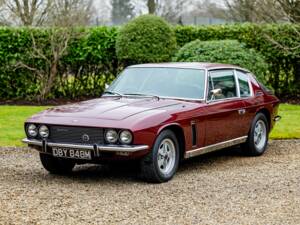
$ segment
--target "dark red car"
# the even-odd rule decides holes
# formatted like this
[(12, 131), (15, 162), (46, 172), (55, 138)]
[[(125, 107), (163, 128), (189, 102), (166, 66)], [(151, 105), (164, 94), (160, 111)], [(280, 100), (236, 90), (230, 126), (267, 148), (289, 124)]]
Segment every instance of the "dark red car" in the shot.
[(76, 164), (89, 163), (99, 163), (120, 160), (135, 160), (140, 162), (142, 175), (147, 181), (156, 182), (164, 182), (170, 180), (175, 173), (181, 160), (234, 145), (242, 144), (242, 151), (249, 155), (256, 156), (263, 154), (266, 149), (268, 141), (268, 135), (275, 123), (280, 118), (277, 114), (279, 100), (267, 89), (248, 71), (242, 68), (230, 65), (207, 63), (167, 63), (163, 64), (148, 64), (131, 66), (124, 70), (104, 93), (101, 98), (69, 105), (61, 106), (46, 110), (29, 118), (24, 125), (27, 136), (23, 141), (40, 152), (40, 159), (45, 169), (52, 173), (63, 173), (70, 172)]

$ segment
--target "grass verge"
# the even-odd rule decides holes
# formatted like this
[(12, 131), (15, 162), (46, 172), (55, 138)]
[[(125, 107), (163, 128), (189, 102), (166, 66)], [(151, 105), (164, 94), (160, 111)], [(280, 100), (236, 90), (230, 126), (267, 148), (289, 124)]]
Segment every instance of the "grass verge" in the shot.
[(21, 139), (25, 137), (24, 128), (24, 121), (30, 116), (48, 107), (43, 106), (7, 106), (3, 105), (5, 106), (0, 106), (0, 146), (25, 146), (21, 143)]
[(279, 112), (278, 114), (282, 117), (280, 121), (276, 123), (276, 124), (270, 135), (271, 140), (272, 139), (299, 139), (300, 137), (300, 105), (282, 104), (279, 107)]
[[(41, 106), (0, 106), (0, 146), (23, 146), (21, 140), (25, 135), (23, 126), (24, 122), (29, 116), (49, 107)], [(275, 126), (273, 130), (270, 135), (270, 139), (291, 139), (300, 138), (300, 105), (281, 104), (279, 108), (279, 114), (282, 118)]]

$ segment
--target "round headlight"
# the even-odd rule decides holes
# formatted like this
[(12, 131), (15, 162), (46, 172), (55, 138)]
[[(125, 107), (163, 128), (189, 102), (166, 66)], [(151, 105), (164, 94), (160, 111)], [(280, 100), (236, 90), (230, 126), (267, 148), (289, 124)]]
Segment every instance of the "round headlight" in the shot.
[(126, 130), (125, 130), (120, 133), (120, 137), (119, 138), (121, 143), (126, 144), (130, 144), (132, 141), (132, 135), (130, 131)]
[(32, 124), (29, 124), (27, 127), (27, 134), (31, 137), (36, 137), (38, 133), (38, 131), (36, 125)]
[(108, 143), (116, 143), (118, 139), (118, 134), (116, 130), (110, 129), (111, 130), (107, 130), (105, 134), (105, 138)]
[(41, 127), (40, 125), (39, 131), (39, 135), (43, 138), (47, 138), (49, 135), (49, 130), (47, 126), (43, 125)]

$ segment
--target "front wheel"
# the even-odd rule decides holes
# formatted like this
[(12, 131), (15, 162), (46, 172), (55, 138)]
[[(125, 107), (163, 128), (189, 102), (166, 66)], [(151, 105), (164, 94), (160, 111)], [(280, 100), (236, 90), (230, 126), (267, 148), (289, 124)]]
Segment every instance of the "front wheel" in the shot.
[(72, 160), (68, 159), (57, 158), (53, 156), (48, 154), (40, 153), (40, 159), (43, 166), (47, 171), (53, 174), (67, 174), (71, 172), (75, 165), (75, 164)]
[(263, 154), (266, 150), (268, 142), (269, 127), (267, 118), (266, 117), (263, 113), (258, 113), (255, 117), (253, 121), (249, 132), (247, 142), (241, 146), (247, 155), (254, 156), (259, 156)]
[(156, 140), (152, 150), (141, 162), (141, 174), (144, 179), (149, 182), (160, 183), (169, 181), (173, 177), (177, 170), (179, 162), (179, 145), (176, 136), (172, 131), (168, 130), (163, 130), (159, 135)]

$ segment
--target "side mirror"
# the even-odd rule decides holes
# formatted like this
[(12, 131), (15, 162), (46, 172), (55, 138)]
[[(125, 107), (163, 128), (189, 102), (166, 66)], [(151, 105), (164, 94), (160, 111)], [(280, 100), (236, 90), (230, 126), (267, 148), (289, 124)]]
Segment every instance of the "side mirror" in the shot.
[(213, 100), (217, 97), (221, 97), (222, 95), (222, 90), (219, 88), (215, 89), (214, 89), (210, 91), (211, 97), (210, 101), (211, 100)]
[(105, 89), (108, 89), (109, 87), (109, 85), (107, 84), (105, 84)]

